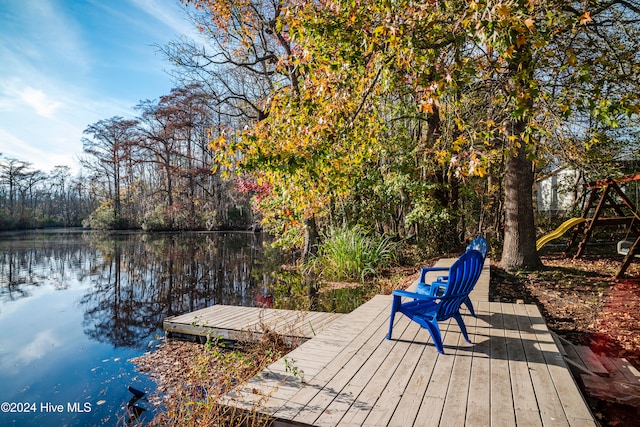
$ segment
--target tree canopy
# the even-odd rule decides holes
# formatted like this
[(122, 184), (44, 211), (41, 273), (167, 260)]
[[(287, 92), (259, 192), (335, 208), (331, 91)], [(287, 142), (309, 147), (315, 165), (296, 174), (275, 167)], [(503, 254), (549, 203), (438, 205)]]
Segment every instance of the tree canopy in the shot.
[(328, 1), (194, 0), (185, 3), (197, 7), (201, 31), (212, 35), (226, 64), (243, 75), (256, 75), (252, 65), (261, 64), (262, 91), (245, 105), (260, 105), (260, 114), (241, 127), (231, 127), (211, 140), (219, 167), (236, 172), (260, 193), (256, 201), (268, 228), (281, 235), (302, 236), (301, 230), (317, 223), (348, 221), (386, 228), (405, 236), (429, 234), (427, 228), (435, 228), (434, 236), (454, 241), (465, 236), (460, 232), (461, 204), (470, 204), (460, 194), (483, 178), (481, 210), (501, 204), (504, 241), (502, 264), (508, 268), (537, 267), (532, 192), (535, 171), (551, 160), (564, 160), (586, 167), (596, 158), (601, 162), (615, 159), (621, 147), (637, 143), (619, 132), (637, 132), (638, 92), (635, 76), (638, 69), (638, 4), (632, 2), (541, 0), (490, 1)]

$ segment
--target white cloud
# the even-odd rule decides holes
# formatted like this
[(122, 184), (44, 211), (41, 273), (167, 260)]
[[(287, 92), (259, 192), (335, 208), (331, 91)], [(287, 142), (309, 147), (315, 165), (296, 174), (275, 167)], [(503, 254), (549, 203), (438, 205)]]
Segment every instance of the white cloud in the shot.
[(43, 171), (49, 171), (55, 164), (65, 164), (72, 165), (73, 156), (56, 153), (52, 150), (40, 149), (26, 142), (8, 131), (4, 129), (0, 128), (0, 152), (4, 158), (13, 158), (31, 163), (34, 168)]
[(18, 94), (21, 100), (27, 105), (33, 108), (38, 115), (48, 118), (52, 118), (57, 110), (64, 105), (60, 102), (53, 100), (42, 91), (28, 86), (21, 90)]
[(165, 0), (132, 0), (133, 3), (147, 14), (153, 17), (174, 31), (176, 35), (192, 37), (197, 33), (194, 26), (188, 21), (185, 9), (177, 1), (173, 2), (169, 2)]
[(35, 360), (41, 359), (53, 349), (61, 345), (61, 341), (56, 336), (53, 330), (48, 329), (40, 332), (36, 334), (31, 342), (24, 346), (18, 353), (16, 357), (22, 364), (27, 364)]
[(9, 2), (0, 12), (0, 138), (0, 152), (5, 156), (31, 162), (34, 168), (48, 172), (56, 165), (64, 164), (77, 168), (76, 158), (82, 153), (83, 130), (89, 125), (101, 119), (114, 116), (132, 117), (139, 113), (132, 108), (138, 100), (160, 96), (171, 87), (170, 78), (162, 72), (163, 62), (159, 56), (151, 54), (155, 42), (164, 43), (178, 34), (192, 34), (197, 33), (185, 17), (184, 8), (175, 0), (121, 0), (105, 2), (98, 0), (84, 0), (82, 6), (77, 7), (51, 0), (39, 0), (35, 2)]
[[(35, 334), (30, 341), (23, 342), (22, 340), (16, 341), (16, 339), (0, 341), (0, 349), (5, 348), (14, 348), (18, 347), (20, 350), (16, 352), (3, 352), (0, 355), (0, 368), (6, 372), (12, 374), (21, 371), (15, 369), (16, 364), (23, 366), (43, 358), (58, 348), (64, 343), (57, 337), (55, 331), (49, 329), (43, 330)], [(29, 339), (26, 336), (22, 338)]]

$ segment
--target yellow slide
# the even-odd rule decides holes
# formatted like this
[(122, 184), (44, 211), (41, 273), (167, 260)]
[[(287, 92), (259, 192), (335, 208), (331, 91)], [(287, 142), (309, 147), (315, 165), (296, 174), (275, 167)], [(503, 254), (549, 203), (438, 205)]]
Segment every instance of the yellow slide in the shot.
[(568, 230), (585, 221), (585, 218), (572, 218), (568, 220), (563, 223), (554, 231), (539, 238), (536, 242), (536, 249), (539, 250), (547, 243), (552, 240), (556, 239), (563, 235)]

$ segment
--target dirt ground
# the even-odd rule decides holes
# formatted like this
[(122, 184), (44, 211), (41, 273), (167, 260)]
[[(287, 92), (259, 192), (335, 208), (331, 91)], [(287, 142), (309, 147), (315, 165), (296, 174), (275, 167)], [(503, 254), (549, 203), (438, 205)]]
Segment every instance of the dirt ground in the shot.
[[(577, 260), (566, 258), (559, 254), (541, 256), (546, 269), (537, 272), (510, 274), (499, 268), (497, 264), (491, 266), (491, 299), (495, 301), (512, 302), (519, 300), (538, 305), (550, 329), (575, 344), (590, 346), (594, 352), (617, 358), (625, 358), (636, 367), (640, 369), (640, 263), (632, 264), (628, 270), (625, 279), (617, 280), (613, 278), (620, 265), (620, 257), (598, 255), (584, 256)], [(640, 417), (640, 408), (596, 399), (586, 396), (595, 416), (603, 426), (638, 426)]]

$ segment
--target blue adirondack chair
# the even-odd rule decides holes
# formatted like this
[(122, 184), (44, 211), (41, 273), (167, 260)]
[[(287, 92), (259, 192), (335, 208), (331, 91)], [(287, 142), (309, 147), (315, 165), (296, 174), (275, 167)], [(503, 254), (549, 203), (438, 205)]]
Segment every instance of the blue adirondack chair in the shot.
[[(421, 273), (416, 290), (416, 292), (426, 294), (432, 296), (436, 296), (443, 293), (448, 280), (448, 276), (439, 276), (436, 281), (431, 284), (426, 284), (426, 274), (431, 271), (444, 271), (450, 269), (447, 267), (423, 267)], [(483, 237), (477, 237), (468, 244), (465, 251), (476, 250), (482, 255), (484, 261), (488, 252), (488, 245), (486, 241)], [(469, 297), (464, 302), (472, 316), (477, 317), (472, 303)]]
[(487, 257), (486, 256), (488, 252), (488, 245), (486, 241), (483, 237), (477, 237), (471, 241), (466, 248), (466, 251), (472, 250), (476, 250), (482, 254), (483, 258), (483, 259)]
[[(449, 268), (447, 285), (442, 288), (442, 294), (434, 296), (402, 290), (394, 290), (389, 329), (387, 339), (391, 339), (395, 316), (398, 311), (428, 330), (439, 353), (445, 354), (438, 322), (446, 320), (452, 317), (456, 320), (466, 341), (470, 342), (460, 311), (460, 306), (466, 300), (473, 289), (480, 275), (484, 260), (482, 254), (475, 250), (468, 250)], [(402, 297), (412, 299), (403, 303)], [(440, 289), (437, 287), (432, 285), (432, 289)]]

